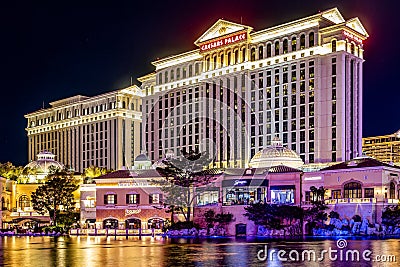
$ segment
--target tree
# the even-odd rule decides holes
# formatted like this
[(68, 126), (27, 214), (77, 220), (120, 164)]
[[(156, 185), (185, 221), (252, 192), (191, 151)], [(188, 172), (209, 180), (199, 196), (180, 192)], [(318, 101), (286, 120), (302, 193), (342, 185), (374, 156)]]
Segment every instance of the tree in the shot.
[(8, 162), (4, 163), (0, 163), (0, 176), (12, 180), (17, 181), (18, 178), (21, 174), (23, 170), (23, 167), (21, 166), (14, 166), (11, 162)]
[(384, 211), (382, 213), (382, 224), (388, 226), (396, 226), (400, 225), (400, 204), (396, 206), (390, 206), (386, 207)]
[(184, 216), (186, 221), (190, 221), (193, 206), (196, 196), (194, 190), (195, 187), (209, 185), (216, 179), (216, 176), (222, 173), (222, 169), (211, 168), (207, 168), (212, 160), (206, 152), (197, 153), (192, 150), (188, 152), (182, 151), (181, 150), (182, 156), (175, 158), (167, 158), (162, 160), (163, 166), (155, 168), (159, 174), (165, 178), (164, 182), (158, 180), (153, 182), (161, 186), (161, 190), (166, 194), (164, 201), (165, 206), (172, 212), (179, 210)]
[(56, 171), (55, 173), (48, 175), (46, 182), (42, 185), (37, 188), (31, 195), (32, 203), (33, 208), (38, 212), (42, 214), (49, 212), (53, 225), (57, 225), (58, 220), (57, 216), (61, 213), (68, 214), (73, 212), (75, 204), (74, 199), (73, 192), (79, 188), (72, 174), (65, 171)]
[(233, 214), (229, 213), (215, 213), (214, 210), (210, 209), (206, 211), (205, 210), (204, 215), (205, 221), (207, 225), (207, 236), (209, 233), (209, 229), (213, 227), (215, 222), (219, 224), (219, 227), (224, 226), (228, 223), (230, 223), (233, 219)]
[(312, 197), (311, 201), (312, 207), (305, 210), (304, 213), (304, 218), (310, 222), (312, 227), (316, 227), (318, 224), (321, 225), (328, 219), (328, 214), (324, 211), (328, 209), (328, 208), (325, 204), (325, 197), (326, 189), (322, 186), (318, 188), (311, 186), (310, 189), (312, 193)]
[(107, 170), (106, 168), (94, 166), (95, 165), (92, 165), (90, 166), (84, 170), (84, 174), (86, 178), (87, 179), (85, 179), (87, 183), (91, 183), (92, 182), (92, 178), (98, 177), (100, 176), (108, 173), (112, 171), (111, 170)]
[(253, 203), (248, 206), (244, 208), (246, 212), (244, 215), (254, 222), (256, 226), (257, 225), (264, 226), (270, 229), (281, 229), (282, 225), (281, 222), (281, 218), (279, 217), (278, 206), (279, 205), (259, 202), (255, 203)]
[(262, 203), (259, 202), (251, 204), (245, 208), (246, 212), (244, 215), (254, 222), (256, 225), (260, 225), (265, 227), (269, 229), (279, 230), (284, 229), (289, 229), (289, 235), (301, 234), (303, 228), (293, 224), (296, 222), (301, 222), (304, 216), (303, 209), (297, 206), (272, 204)]

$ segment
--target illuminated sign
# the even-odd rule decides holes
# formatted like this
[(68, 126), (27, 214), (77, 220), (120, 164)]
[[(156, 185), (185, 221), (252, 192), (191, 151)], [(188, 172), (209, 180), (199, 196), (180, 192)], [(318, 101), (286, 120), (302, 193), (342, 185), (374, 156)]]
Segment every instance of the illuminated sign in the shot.
[(120, 187), (148, 187), (149, 185), (147, 181), (142, 181), (138, 182), (136, 181), (134, 182), (119, 182), (118, 185)]
[(362, 39), (358, 37), (353, 34), (346, 31), (343, 31), (343, 34), (347, 37), (361, 44), (363, 43), (363, 40)]
[(232, 35), (219, 39), (210, 41), (201, 45), (200, 48), (202, 52), (204, 52), (213, 49), (222, 47), (228, 45), (236, 43), (243, 41), (247, 39), (247, 34), (246, 32), (242, 32), (240, 33), (239, 33)]
[(234, 182), (234, 186), (243, 186), (247, 185), (247, 181), (245, 180), (237, 180)]
[(138, 214), (141, 212), (141, 209), (125, 209), (125, 216), (129, 216), (133, 215)]
[(319, 176), (314, 176), (316, 177), (305, 177), (304, 180), (309, 181), (316, 180), (320, 180), (323, 178)]

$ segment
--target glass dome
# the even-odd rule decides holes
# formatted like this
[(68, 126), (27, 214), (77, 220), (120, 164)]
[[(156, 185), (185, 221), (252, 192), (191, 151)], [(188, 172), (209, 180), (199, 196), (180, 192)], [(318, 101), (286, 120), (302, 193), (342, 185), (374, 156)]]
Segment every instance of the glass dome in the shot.
[(29, 168), (30, 168), (36, 172), (36, 174), (48, 174), (51, 168), (57, 168), (61, 170), (64, 169), (64, 165), (57, 161), (55, 161), (55, 155), (48, 151), (41, 151), (37, 156), (37, 160), (31, 162), (24, 167), (24, 169)]
[(300, 168), (304, 163), (298, 154), (294, 151), (286, 147), (284, 147), (282, 143), (278, 137), (275, 137), (271, 143), (271, 145), (261, 150), (254, 155), (249, 164), (250, 167), (255, 168), (268, 168), (274, 166), (283, 165), (294, 168)]

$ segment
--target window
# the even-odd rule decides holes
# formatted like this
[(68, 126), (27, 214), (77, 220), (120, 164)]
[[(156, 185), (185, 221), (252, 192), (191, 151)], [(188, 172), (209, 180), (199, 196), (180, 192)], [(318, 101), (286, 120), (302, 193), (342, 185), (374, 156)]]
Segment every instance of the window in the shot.
[(104, 204), (108, 204), (110, 205), (117, 204), (117, 194), (107, 194), (105, 195), (104, 196)]
[(351, 182), (344, 185), (344, 198), (360, 198), (362, 197), (361, 184), (357, 182)]
[(255, 48), (252, 48), (251, 50), (251, 54), (250, 59), (251, 61), (255, 61)]
[(332, 52), (336, 52), (337, 41), (336, 40), (332, 40), (331, 47), (332, 45)]
[(374, 198), (374, 188), (365, 188), (364, 191), (364, 198)]
[(263, 46), (261, 46), (258, 48), (259, 52), (258, 50), (259, 56), (258, 54), (258, 59), (263, 59)]
[(395, 199), (395, 185), (392, 181), (390, 184), (389, 193), (389, 198), (391, 199)]
[(279, 41), (276, 41), (275, 44), (275, 56), (279, 55), (279, 47), (280, 49), (279, 45)]
[(127, 194), (126, 197), (126, 204), (139, 204), (140, 202), (140, 194)]
[(340, 199), (341, 197), (341, 190), (332, 190), (332, 199)]
[(268, 43), (267, 46), (267, 57), (271, 57), (271, 49), (272, 51), (271, 47), (271, 43)]
[(286, 39), (284, 39), (283, 44), (283, 52), (284, 54), (288, 53), (288, 40)]
[(305, 49), (305, 36), (303, 33), (300, 37), (300, 49)]
[(157, 204), (161, 203), (162, 199), (162, 195), (160, 194), (150, 194), (149, 197), (149, 204)]
[(292, 37), (291, 44), (291, 49), (292, 51), (296, 51), (297, 47), (296, 48), (297, 44), (297, 38), (296, 37)]
[(30, 201), (28, 196), (24, 195), (22, 195), (19, 199), (18, 201), (18, 205), (21, 210), (23, 210), (27, 207), (30, 207)]
[(313, 47), (314, 45), (314, 32), (311, 32), (309, 35), (309, 47)]

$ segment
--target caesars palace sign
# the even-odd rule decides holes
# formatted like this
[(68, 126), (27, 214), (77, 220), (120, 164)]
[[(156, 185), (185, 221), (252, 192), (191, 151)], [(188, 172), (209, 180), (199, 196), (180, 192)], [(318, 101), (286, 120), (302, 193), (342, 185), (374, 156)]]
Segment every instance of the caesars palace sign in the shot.
[(213, 49), (217, 48), (236, 43), (243, 41), (247, 39), (247, 34), (246, 32), (243, 32), (239, 33), (232, 35), (216, 40), (210, 41), (201, 45), (200, 48), (201, 52), (204, 52)]

